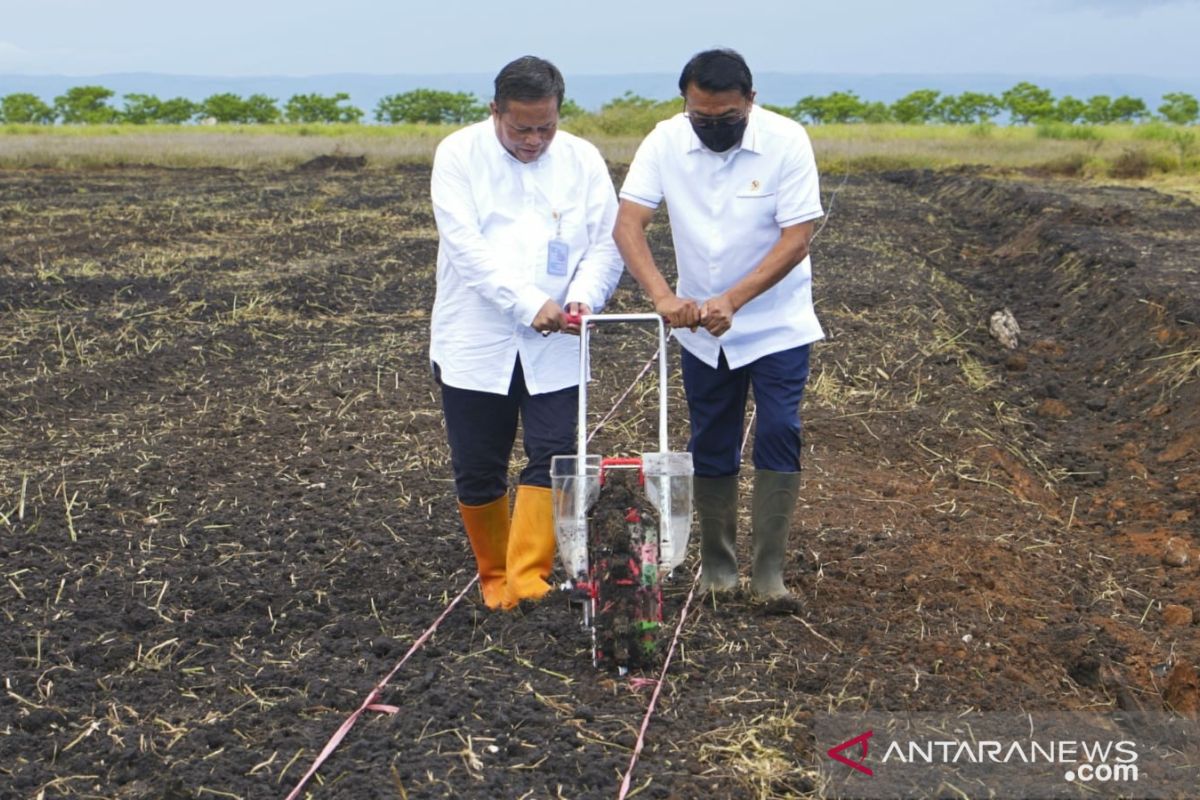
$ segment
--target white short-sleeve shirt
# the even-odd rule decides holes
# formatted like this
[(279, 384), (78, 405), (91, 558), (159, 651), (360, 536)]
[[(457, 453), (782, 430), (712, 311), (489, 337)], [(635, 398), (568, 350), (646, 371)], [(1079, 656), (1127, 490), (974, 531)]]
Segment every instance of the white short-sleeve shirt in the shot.
[[(621, 190), (619, 197), (654, 209), (665, 199), (668, 208), (679, 278), (677, 295), (702, 302), (725, 291), (758, 265), (780, 238), (782, 228), (822, 217), (817, 168), (809, 138), (799, 123), (755, 105), (750, 112), (741, 144), (730, 152), (715, 153), (702, 146), (684, 113), (659, 123), (640, 145)], [(770, 354), (819, 340), (824, 336), (813, 307), (811, 262), (807, 257), (780, 282), (739, 309), (734, 316), (731, 329), (718, 338), (701, 329), (673, 331), (683, 347), (709, 365), (716, 367), (722, 348), (731, 368), (738, 368)]]
[[(624, 267), (612, 238), (618, 202), (603, 156), (591, 143), (559, 130), (545, 153), (532, 163), (523, 163), (507, 152), (497, 138), (493, 120), (489, 119), (453, 132), (438, 145), (432, 170), (431, 198), (439, 236), (436, 295), (431, 318), (430, 359), (438, 365), (443, 383), (458, 388), (506, 394), (519, 354), (528, 392), (538, 395), (578, 384), (579, 338), (559, 332), (543, 337), (529, 325), (548, 298), (562, 305), (579, 301), (598, 313), (615, 287)], [(548, 258), (550, 243), (557, 238), (568, 248), (566, 260)]]

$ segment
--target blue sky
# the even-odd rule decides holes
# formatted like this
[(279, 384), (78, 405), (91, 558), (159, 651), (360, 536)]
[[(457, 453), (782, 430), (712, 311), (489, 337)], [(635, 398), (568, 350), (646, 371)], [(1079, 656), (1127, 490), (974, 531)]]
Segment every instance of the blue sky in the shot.
[(383, 74), (491, 73), (515, 56), (531, 52), (554, 60), (567, 74), (674, 73), (697, 50), (720, 44), (741, 50), (755, 72), (824, 73), (994, 73), (1020, 75), (1134, 74), (1167, 77), (1200, 76), (1200, 0), (938, 0), (906, 3), (893, 0), (760, 0), (756, 2), (623, 0), (520, 4), (489, 1), (245, 0), (0, 0), (0, 73), (90, 75), (119, 72), (151, 72), (200, 75), (309, 75), (352, 72)]

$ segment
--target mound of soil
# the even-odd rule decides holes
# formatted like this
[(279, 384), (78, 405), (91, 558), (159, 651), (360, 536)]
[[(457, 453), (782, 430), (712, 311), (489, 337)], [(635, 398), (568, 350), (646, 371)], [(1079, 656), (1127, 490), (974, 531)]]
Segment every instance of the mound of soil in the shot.
[[(473, 577), (474, 565), (459, 524), (438, 401), (425, 350), (437, 242), (427, 197), (428, 167), (352, 172), (326, 166), (285, 172), (146, 169), (0, 172), (0, 648), (5, 687), (0, 725), (0, 798), (283, 797), (337, 729)], [(814, 243), (815, 294), (828, 339), (816, 347), (805, 409), (805, 475), (785, 577), (803, 601), (797, 614), (766, 616), (745, 600), (690, 602), (696, 554), (665, 584), (662, 641), (678, 641), (631, 783), (643, 798), (788, 797), (821, 793), (813, 716), (830, 711), (1133, 710), (1197, 714), (1200, 521), (1199, 210), (1146, 190), (990, 178), (965, 172), (828, 178), (825, 220)], [(590, 638), (564, 597), (511, 613), (491, 613), (471, 594), (397, 673), (376, 702), (400, 711), (361, 718), (306, 790), (306, 797), (612, 797), (625, 773), (657, 672), (620, 677), (592, 667)], [(644, 331), (608, 326), (595, 333), (592, 452), (614, 457), (656, 447), (654, 386), (617, 405), (656, 345)], [(1021, 327), (1015, 351), (988, 335), (991, 313), (1006, 307)], [(671, 374), (671, 444), (687, 441), (678, 372)], [(649, 229), (659, 263), (673, 263), (664, 212)], [(643, 311), (647, 304), (626, 280), (608, 310)], [(739, 516), (749, 509), (749, 467)]]
[(658, 576), (657, 515), (645, 494), (638, 485), (636, 470), (608, 470), (596, 502), (589, 512), (589, 552), (595, 598), (596, 664), (623, 674), (627, 671), (653, 669), (659, 661), (659, 631), (662, 621), (662, 594)]
[(302, 172), (319, 171), (358, 171), (364, 168), (367, 160), (365, 156), (349, 156), (321, 155), (295, 166), (296, 171)]

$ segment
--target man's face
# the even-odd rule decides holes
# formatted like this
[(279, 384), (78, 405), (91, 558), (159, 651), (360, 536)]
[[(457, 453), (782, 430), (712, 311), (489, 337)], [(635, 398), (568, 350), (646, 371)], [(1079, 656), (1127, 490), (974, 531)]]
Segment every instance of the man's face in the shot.
[(513, 156), (523, 163), (533, 162), (546, 152), (557, 130), (559, 114), (557, 97), (552, 96), (535, 100), (507, 100), (502, 112), (493, 100), (490, 107), (498, 138), (503, 147)]
[(716, 92), (710, 92), (700, 88), (693, 83), (688, 85), (685, 95), (685, 112), (694, 126), (700, 128), (718, 128), (726, 125), (737, 124), (745, 120), (751, 109), (755, 95), (752, 90), (748, 98), (736, 89)]

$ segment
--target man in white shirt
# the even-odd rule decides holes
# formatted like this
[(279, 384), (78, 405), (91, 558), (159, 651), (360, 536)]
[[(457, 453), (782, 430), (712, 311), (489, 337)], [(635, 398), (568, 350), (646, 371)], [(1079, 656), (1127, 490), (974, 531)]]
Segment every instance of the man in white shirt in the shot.
[[(566, 315), (598, 312), (617, 284), (623, 267), (611, 236), (616, 214), (616, 196), (605, 162), (593, 144), (556, 129), (565, 89), (561, 73), (550, 62), (527, 55), (505, 66), (496, 77), (490, 118), (452, 133), (439, 144), (433, 164), (431, 194), (439, 238), (436, 297), (432, 314), (430, 356), (441, 394), (461, 515), (477, 562), (484, 602), (490, 608), (513, 608), (520, 600), (541, 598), (546, 592), (555, 549), (549, 471), (552, 456), (574, 452), (578, 381), (578, 347), (577, 328)], [(528, 463), (521, 473), (511, 514), (509, 510), (507, 472), (519, 418), (522, 422)]]
[[(628, 269), (672, 327), (682, 346), (682, 369), (690, 416), (695, 477), (694, 496), (701, 531), (702, 591), (730, 592), (740, 585), (735, 552), (738, 485), (746, 397), (753, 388), (757, 417), (753, 456), (756, 469), (752, 505), (753, 559), (749, 589), (756, 599), (788, 604), (794, 601), (782, 578), (788, 536), (799, 487), (801, 439), (799, 408), (808, 375), (809, 347), (824, 336), (813, 309), (808, 248), (815, 220), (822, 216), (816, 165), (809, 139), (800, 124), (755, 105), (751, 74), (742, 56), (730, 50), (709, 50), (696, 55), (683, 69), (679, 84), (686, 111), (659, 124), (640, 145), (621, 190), (615, 238)], [(668, 203), (678, 274), (678, 290), (673, 292), (656, 265), (644, 233), (658, 204)]]

